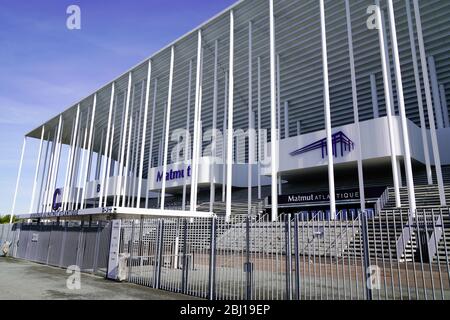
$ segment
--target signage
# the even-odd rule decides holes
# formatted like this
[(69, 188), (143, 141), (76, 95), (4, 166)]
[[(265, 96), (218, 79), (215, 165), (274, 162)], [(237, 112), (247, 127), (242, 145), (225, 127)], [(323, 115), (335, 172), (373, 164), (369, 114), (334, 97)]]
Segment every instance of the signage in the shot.
[(55, 211), (56, 211), (61, 208), (61, 191), (58, 187), (58, 189), (56, 189), (53, 195), (52, 209)]
[[(326, 202), (330, 201), (330, 195), (328, 191), (323, 192), (319, 192), (301, 193), (285, 195), (278, 196), (278, 205), (302, 205)], [(336, 202), (354, 201), (360, 201), (360, 196), (359, 189), (349, 189), (347, 190), (335, 190)], [(365, 188), (365, 195), (366, 199), (378, 199), (382, 195), (386, 188), (384, 187), (375, 187), (371, 188)], [(271, 197), (268, 197), (268, 204), (271, 205)]]
[[(184, 179), (191, 176), (191, 166), (188, 166), (187, 169), (176, 170), (170, 169), (170, 170), (166, 172), (166, 181), (172, 181)], [(161, 182), (163, 178), (163, 172), (159, 170), (156, 176), (156, 182)]]
[[(340, 131), (332, 135), (332, 145), (333, 155), (338, 158), (338, 145), (341, 157), (343, 157), (345, 152), (350, 152), (354, 150), (355, 146), (354, 142), (347, 137), (342, 131)], [(291, 156), (298, 156), (310, 152), (314, 150), (321, 149), (322, 155), (323, 160), (327, 154), (328, 156), (327, 149), (327, 139), (325, 138), (323, 139), (308, 145), (302, 148), (290, 153)]]

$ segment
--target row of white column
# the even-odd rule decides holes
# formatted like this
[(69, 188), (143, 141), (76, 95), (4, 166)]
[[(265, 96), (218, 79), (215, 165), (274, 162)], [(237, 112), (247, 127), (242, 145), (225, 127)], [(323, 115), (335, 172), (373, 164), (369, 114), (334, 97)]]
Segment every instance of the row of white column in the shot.
[[(133, 72), (129, 73), (119, 144), (118, 177), (114, 206), (124, 206), (128, 179), (131, 170), (134, 177), (138, 176), (137, 193), (139, 198), (143, 188), (142, 181), (152, 73), (152, 59), (149, 60), (144, 102), (144, 83), (142, 83), (141, 107), (139, 112), (133, 115), (134, 99), (132, 92)], [(82, 116), (79, 104), (72, 128), (70, 148), (64, 183), (63, 210), (79, 208), (76, 204), (81, 196), (81, 209), (85, 208), (86, 192), (85, 185), (89, 178), (93, 157), (94, 124), (96, 113), (97, 94), (95, 93), (91, 110), (86, 117), (86, 124), (83, 131), (80, 120)], [(448, 112), (443, 85), (438, 85), (433, 57), (426, 59), (418, 0), (413, 0), (419, 50), (430, 128), (433, 154), (442, 205), (446, 205), (434, 117), (433, 100), (435, 105), (438, 128), (448, 126)], [(276, 54), (274, 0), (269, 0), (270, 54), (270, 108), (272, 221), (278, 218), (278, 196), (281, 191), (281, 178), (279, 174), (279, 147), (281, 120), (280, 56)], [(225, 74), (226, 83), (224, 127), (227, 137), (223, 145), (223, 155), (227, 157), (223, 173), (227, 183), (221, 192), (226, 203), (226, 218), (231, 219), (232, 195), (234, 88), (234, 11), (230, 10), (229, 70)], [(384, 19), (379, 0), (375, 0), (377, 15), (382, 71), (391, 150), (391, 157), (396, 203), (400, 208), (399, 171), (393, 121), (393, 93), (390, 62)], [(414, 211), (416, 207), (409, 138), (397, 39), (393, 0), (387, 0), (391, 41), (404, 151), (404, 159), (410, 209)], [(202, 123), (203, 41), (202, 30), (198, 30), (198, 36), (195, 93), (190, 210), (193, 214), (196, 210), (198, 188), (198, 172), (201, 153)], [(329, 87), (325, 9), (324, 0), (320, 0), (320, 12), (324, 91), (324, 108), (328, 158), (328, 176), (330, 195), (330, 211), (332, 218), (336, 218), (336, 209), (332, 137), (331, 109)], [(52, 191), (56, 187), (62, 144), (63, 119), (60, 115), (58, 125), (52, 136), (48, 134), (38, 207), (42, 206), (43, 211), (50, 210)], [(111, 86), (111, 95), (106, 132), (102, 131), (102, 145), (97, 158), (97, 171), (102, 168), (100, 175), (100, 189), (99, 208), (107, 205), (110, 175), (113, 170), (112, 154), (117, 104), (115, 81)], [(175, 47), (171, 46), (168, 93), (164, 119), (162, 146), (162, 157), (163, 175), (160, 199), (161, 210), (165, 210), (167, 168), (175, 56)], [(410, 0), (406, 0), (408, 21), (416, 87), (428, 178), (428, 182), (432, 183), (431, 169), (423, 104), (421, 100), (422, 92), (410, 6)], [(257, 62), (258, 91), (257, 114), (253, 110), (252, 92), (253, 70), (252, 37), (252, 22), (249, 22), (249, 68), (248, 121), (249, 132), (257, 126), (261, 133), (261, 57)], [(350, 3), (345, 0), (354, 118), (357, 130), (357, 141), (361, 144), (352, 33)], [(217, 130), (218, 64), (218, 39), (215, 43), (213, 119), (213, 133)], [(152, 166), (158, 78), (155, 78), (152, 110), (148, 172)], [(45, 132), (43, 126), (34, 180), (30, 212), (34, 205)], [(361, 148), (358, 148), (358, 176), (361, 199), (361, 209), (365, 209), (364, 183)], [(191, 59), (189, 71), (187, 130), (189, 128), (193, 61)], [(22, 153), (12, 210), (14, 215), (25, 147), (25, 138)], [(249, 164), (248, 175), (248, 208), (250, 213), (252, 198), (252, 169)], [(256, 143), (250, 134), (248, 159), (250, 164), (254, 161)], [(285, 137), (289, 137), (288, 101), (284, 105)], [(215, 199), (215, 178), (212, 174), (210, 189), (211, 212)], [(258, 136), (258, 170), (261, 171), (262, 139)], [(373, 94), (374, 115), (378, 114), (378, 100)], [(376, 78), (371, 74), (372, 93), (376, 92)], [(190, 142), (186, 139), (185, 160), (189, 157)], [(183, 210), (186, 204), (186, 183), (183, 187)], [(75, 202), (71, 193), (75, 186), (79, 186)], [(261, 198), (261, 182), (258, 174), (258, 198)], [(135, 123), (133, 143), (137, 141), (131, 151), (133, 124), (133, 118)], [(216, 156), (216, 147), (214, 143), (212, 157)], [(301, 131), (301, 124), (297, 122), (297, 132)], [(144, 205), (148, 208), (148, 194)], [(130, 152), (134, 153), (135, 160), (131, 159)], [(81, 152), (81, 169), (78, 164)], [(139, 199), (134, 206), (140, 207)], [(428, 71), (429, 67), (431, 75), (431, 85)], [(147, 179), (147, 191), (150, 184)]]

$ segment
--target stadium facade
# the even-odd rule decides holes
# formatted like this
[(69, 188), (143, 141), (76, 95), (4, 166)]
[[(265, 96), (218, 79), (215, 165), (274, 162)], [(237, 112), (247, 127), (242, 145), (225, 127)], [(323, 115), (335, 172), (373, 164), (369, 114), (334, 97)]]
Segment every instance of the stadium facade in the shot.
[(450, 181), (450, 128), (448, 110), (450, 91), (450, 2), (441, 0), (351, 1), (244, 0), (237, 3), (58, 115), (26, 134), (25, 139), (40, 139), (29, 212), (14, 212), (20, 181), (20, 169), (12, 212), (31, 218), (116, 214), (196, 216), (224, 213), (228, 218), (233, 214), (267, 210), (274, 220), (282, 212), (315, 212), (323, 209), (332, 219), (341, 212), (356, 210), (379, 210), (391, 200), (393, 208), (404, 207), (413, 210), (425, 204), (420, 189), (428, 186), (427, 192), (433, 194), (432, 205), (447, 206), (446, 186)]

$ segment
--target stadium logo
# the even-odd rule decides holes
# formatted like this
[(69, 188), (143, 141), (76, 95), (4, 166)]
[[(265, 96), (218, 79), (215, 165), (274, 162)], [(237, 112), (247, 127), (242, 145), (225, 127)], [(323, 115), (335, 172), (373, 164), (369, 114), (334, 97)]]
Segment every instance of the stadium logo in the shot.
[[(342, 158), (345, 153), (349, 153), (354, 150), (355, 146), (354, 142), (347, 137), (342, 131), (340, 131), (332, 135), (332, 143), (333, 155), (338, 158), (338, 145), (339, 147), (340, 154)], [(314, 150), (321, 149), (322, 155), (322, 160), (328, 155), (327, 150), (327, 139), (325, 138), (323, 139), (308, 145), (302, 148), (290, 153), (291, 156), (298, 156), (310, 152)]]
[(61, 191), (58, 187), (58, 189), (56, 189), (53, 195), (52, 209), (55, 211), (56, 211), (61, 208)]

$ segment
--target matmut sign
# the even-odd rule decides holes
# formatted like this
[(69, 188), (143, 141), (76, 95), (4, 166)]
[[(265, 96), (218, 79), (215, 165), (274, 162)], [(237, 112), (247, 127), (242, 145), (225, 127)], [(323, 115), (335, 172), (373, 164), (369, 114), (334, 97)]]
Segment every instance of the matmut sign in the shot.
[[(191, 166), (188, 166), (187, 169), (174, 170), (172, 169), (166, 172), (166, 181), (173, 181), (177, 180), (184, 179), (187, 177), (191, 177)], [(156, 182), (161, 182), (163, 178), (163, 173), (162, 171), (158, 171), (156, 177)]]

